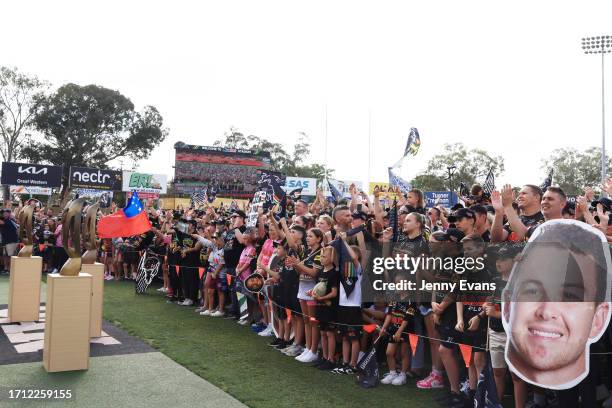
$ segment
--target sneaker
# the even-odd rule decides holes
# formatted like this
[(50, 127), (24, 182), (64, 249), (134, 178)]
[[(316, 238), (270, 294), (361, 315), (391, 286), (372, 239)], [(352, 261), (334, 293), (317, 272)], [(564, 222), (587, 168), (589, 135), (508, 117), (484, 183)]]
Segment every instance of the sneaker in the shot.
[(317, 368), (326, 362), (328, 360), (326, 360), (322, 358), (317, 357), (317, 359), (313, 362), (312, 367)]
[(258, 333), (258, 334), (266, 329), (266, 326), (263, 324), (259, 324), (257, 325), (253, 325), (251, 326), (251, 330), (256, 333)]
[(344, 373), (349, 375), (357, 373), (358, 369), (355, 367), (350, 366), (346, 366), (344, 370)]
[(244, 326), (248, 324), (248, 320), (246, 319), (242, 319), (237, 321), (238, 324)]
[(201, 306), (202, 307), (197, 307), (194, 311), (194, 312), (199, 313), (205, 311), (203, 310), (208, 310), (205, 307)]
[(316, 367), (319, 368), (317, 369), (327, 371), (335, 369), (336, 365), (332, 362), (328, 360), (324, 360), (323, 363)]
[(424, 379), (417, 382), (417, 388), (422, 389), (427, 389), (444, 388), (444, 380), (442, 376), (438, 374), (432, 372), (429, 376)]
[(268, 342), (268, 346), (273, 347), (275, 347), (280, 344), (282, 340), (276, 337), (274, 337), (274, 338), (269, 344)]
[(290, 357), (296, 357), (300, 355), (304, 350), (302, 346), (300, 346), (296, 345), (296, 346), (285, 353), (285, 355), (289, 356)]
[(406, 384), (406, 378), (407, 378), (405, 373), (400, 373), (392, 380), (391, 384), (397, 386), (398, 386)]
[(386, 385), (391, 384), (394, 379), (400, 374), (395, 371), (391, 371), (385, 375), (381, 380), (381, 384), (385, 384)]
[(303, 362), (302, 360), (308, 355), (311, 353), (309, 349), (305, 348), (304, 348), (301, 354), (295, 357), (296, 360), (302, 362)]
[(164, 287), (161, 287), (156, 290), (157, 292), (161, 292), (163, 293), (165, 289)]
[(300, 361), (306, 363), (311, 363), (315, 361), (319, 358), (318, 355), (309, 350), (308, 354), (301, 359)]
[(207, 309), (202, 311), (199, 314), (202, 316), (211, 316), (212, 314), (210, 310)]
[(274, 348), (280, 351), (281, 351), (290, 345), (292, 343), (287, 342), (283, 340), (281, 340), (281, 341), (278, 345), (274, 346)]
[(211, 313), (210, 316), (213, 317), (222, 317), (226, 314), (223, 312), (218, 310), (216, 311)]
[(347, 366), (346, 364), (339, 364), (333, 369), (331, 371), (332, 374), (347, 374), (346, 370)]
[(257, 334), (260, 336), (265, 337), (275, 336), (274, 332), (273, 327), (272, 325), (268, 325), (267, 328)]
[(283, 348), (279, 349), (280, 352), (284, 354), (293, 348), (295, 345), (291, 343), (286, 343), (286, 346)]
[(189, 306), (193, 305), (193, 301), (191, 299), (187, 299), (180, 305), (185, 306)]

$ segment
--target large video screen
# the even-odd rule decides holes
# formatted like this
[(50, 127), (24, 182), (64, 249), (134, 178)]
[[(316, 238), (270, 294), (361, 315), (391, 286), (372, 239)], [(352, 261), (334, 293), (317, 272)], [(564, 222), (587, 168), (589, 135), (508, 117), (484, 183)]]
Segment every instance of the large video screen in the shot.
[(175, 191), (180, 194), (190, 194), (196, 191), (200, 191), (205, 188), (213, 188), (217, 191), (217, 195), (222, 197), (245, 198), (251, 197), (257, 188), (258, 169), (268, 168), (270, 164), (270, 155), (266, 152), (259, 152), (243, 149), (229, 149), (216, 147), (189, 145), (179, 142), (175, 146)]

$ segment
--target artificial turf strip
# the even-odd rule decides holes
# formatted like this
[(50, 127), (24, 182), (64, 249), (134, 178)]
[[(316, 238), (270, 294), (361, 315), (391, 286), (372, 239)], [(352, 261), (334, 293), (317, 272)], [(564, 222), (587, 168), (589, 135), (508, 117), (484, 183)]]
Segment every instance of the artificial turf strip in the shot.
[(165, 303), (164, 297), (151, 288), (146, 295), (135, 295), (133, 283), (125, 282), (107, 281), (105, 285), (104, 314), (105, 319), (140, 338), (172, 359), (249, 406), (258, 407), (382, 406), (387, 405), (408, 404), (412, 407), (430, 407), (438, 405), (433, 401), (433, 396), (440, 395), (438, 391), (417, 389), (413, 379), (403, 386), (381, 385), (373, 389), (363, 389), (356, 384), (354, 375), (336, 375), (318, 370), (307, 364), (298, 362), (267, 346), (270, 339), (257, 336), (247, 327), (238, 325), (232, 320), (200, 316), (194, 312), (194, 308)]

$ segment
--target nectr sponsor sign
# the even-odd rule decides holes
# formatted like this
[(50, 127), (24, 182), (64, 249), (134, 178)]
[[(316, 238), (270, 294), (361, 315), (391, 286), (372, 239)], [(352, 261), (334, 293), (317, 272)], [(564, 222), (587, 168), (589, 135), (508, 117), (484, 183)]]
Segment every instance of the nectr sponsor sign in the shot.
[(78, 188), (102, 190), (116, 190), (118, 191), (122, 189), (122, 172), (113, 170), (96, 169), (81, 167), (70, 167), (70, 188)]
[(25, 186), (54, 187), (61, 187), (62, 167), (58, 166), (7, 162), (2, 162), (2, 173), (0, 182), (3, 184)]
[(163, 194), (167, 193), (167, 179), (166, 175), (155, 174), (136, 172), (124, 171), (123, 174), (122, 191), (132, 191), (152, 193)]

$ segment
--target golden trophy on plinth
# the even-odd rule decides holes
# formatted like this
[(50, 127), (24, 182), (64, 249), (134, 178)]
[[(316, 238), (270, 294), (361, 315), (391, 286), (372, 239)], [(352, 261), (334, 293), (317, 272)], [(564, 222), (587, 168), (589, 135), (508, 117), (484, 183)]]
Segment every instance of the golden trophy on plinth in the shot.
[(11, 256), (10, 268), (8, 312), (8, 317), (10, 322), (39, 321), (41, 279), (42, 271), (42, 257), (38, 256), (32, 256), (33, 246), (33, 227), (34, 207), (30, 204), (21, 209), (18, 215), (19, 226), (18, 235), (19, 239), (23, 246), (17, 256)]
[(59, 274), (49, 274), (47, 280), (47, 300), (43, 360), (43, 366), (49, 372), (80, 370), (89, 369), (89, 363), (93, 276), (82, 271), (81, 246), (82, 224), (82, 213), (86, 198), (78, 198), (68, 203), (65, 208), (62, 219), (62, 242), (69, 258), (62, 267)]

